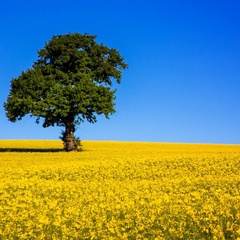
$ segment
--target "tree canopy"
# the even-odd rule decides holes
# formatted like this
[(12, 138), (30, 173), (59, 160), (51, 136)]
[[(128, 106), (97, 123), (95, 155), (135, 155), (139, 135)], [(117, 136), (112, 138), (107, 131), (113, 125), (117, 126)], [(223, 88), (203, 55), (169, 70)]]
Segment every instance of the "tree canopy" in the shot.
[(43, 127), (56, 126), (66, 127), (61, 136), (66, 150), (71, 151), (77, 149), (76, 139), (74, 135), (76, 125), (86, 120), (94, 124), (97, 120), (97, 115), (103, 114), (108, 119), (110, 114), (115, 112), (114, 104), (116, 90), (113, 87), (113, 80), (120, 84), (122, 76), (122, 70), (128, 68), (123, 58), (117, 50), (95, 42), (96, 37), (88, 34), (70, 33), (65, 35), (59, 35), (53, 36), (51, 40), (45, 44), (44, 48), (38, 51), (38, 57), (37, 61), (33, 63), (32, 67), (22, 72), (20, 76), (12, 79), (9, 96), (4, 104), (6, 115), (10, 121), (15, 122), (22, 119), (27, 113), (36, 118), (37, 124), (43, 118)]

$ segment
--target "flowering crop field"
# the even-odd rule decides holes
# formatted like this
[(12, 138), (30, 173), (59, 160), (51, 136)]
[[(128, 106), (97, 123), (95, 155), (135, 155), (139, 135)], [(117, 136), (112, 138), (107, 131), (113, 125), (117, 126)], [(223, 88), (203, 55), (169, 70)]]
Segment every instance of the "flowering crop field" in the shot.
[(0, 140), (0, 239), (137, 239), (240, 239), (240, 145), (186, 144), (153, 143), (83, 141), (83, 151), (67, 153), (61, 150), (62, 146), (61, 141), (52, 141)]

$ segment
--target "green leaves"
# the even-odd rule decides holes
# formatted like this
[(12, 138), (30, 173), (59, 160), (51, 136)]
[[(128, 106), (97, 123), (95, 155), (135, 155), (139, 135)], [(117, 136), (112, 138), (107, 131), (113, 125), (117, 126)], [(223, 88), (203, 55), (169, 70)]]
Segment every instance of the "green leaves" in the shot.
[(36, 122), (43, 118), (43, 127), (54, 126), (66, 126), (71, 122), (75, 124), (79, 124), (85, 120), (93, 123), (97, 121), (96, 115), (103, 114), (108, 118), (110, 114), (114, 113), (115, 90), (111, 88), (113, 79), (120, 83), (122, 75), (121, 71), (127, 68), (127, 65), (122, 57), (116, 49), (109, 48), (95, 41), (96, 37), (87, 34), (69, 33), (70, 34), (53, 36), (51, 40), (47, 42), (44, 48), (38, 51), (38, 60), (33, 64), (32, 68), (25, 71), (17, 78), (12, 79), (10, 93), (4, 105), (7, 117), (13, 122), (20, 120), (27, 114), (36, 117)]

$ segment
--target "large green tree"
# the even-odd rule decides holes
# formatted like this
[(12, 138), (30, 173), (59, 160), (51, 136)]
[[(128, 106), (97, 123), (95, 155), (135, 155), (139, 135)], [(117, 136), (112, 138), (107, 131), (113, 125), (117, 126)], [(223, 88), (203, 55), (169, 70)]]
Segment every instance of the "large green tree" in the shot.
[(10, 92), (6, 102), (4, 104), (6, 115), (10, 121), (15, 122), (22, 119), (27, 113), (36, 118), (38, 124), (42, 118), (44, 128), (51, 126), (60, 126), (66, 128), (62, 133), (62, 138), (66, 151), (77, 150), (77, 142), (74, 134), (76, 126), (85, 120), (92, 123), (97, 121), (96, 116), (102, 114), (109, 119), (109, 115), (115, 112), (114, 103), (116, 90), (113, 87), (113, 80), (120, 84), (122, 74), (122, 70), (127, 68), (127, 64), (117, 50), (95, 42), (96, 37), (88, 34), (70, 33), (69, 34), (53, 36), (51, 40), (45, 44), (44, 48), (38, 51), (38, 60), (34, 62), (31, 68), (23, 72), (16, 78), (12, 79)]

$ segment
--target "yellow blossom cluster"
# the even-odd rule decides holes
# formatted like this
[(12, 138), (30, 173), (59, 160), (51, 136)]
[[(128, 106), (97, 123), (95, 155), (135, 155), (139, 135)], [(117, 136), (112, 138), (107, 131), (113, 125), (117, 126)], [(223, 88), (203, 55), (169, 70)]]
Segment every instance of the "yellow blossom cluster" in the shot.
[(189, 144), (94, 141), (83, 141), (83, 151), (67, 153), (61, 150), (62, 146), (60, 141), (52, 141), (0, 140), (0, 239), (127, 239), (152, 239), (156, 240), (165, 239), (240, 239), (240, 145)]

